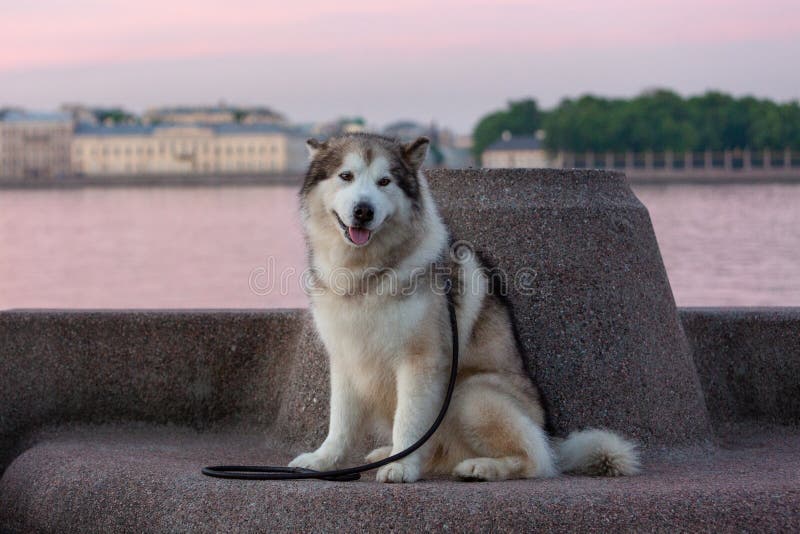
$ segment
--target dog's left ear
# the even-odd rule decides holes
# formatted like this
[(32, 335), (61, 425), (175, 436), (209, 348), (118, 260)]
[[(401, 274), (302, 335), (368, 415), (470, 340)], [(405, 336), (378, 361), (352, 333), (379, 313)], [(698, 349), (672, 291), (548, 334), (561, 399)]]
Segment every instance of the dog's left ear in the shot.
[(306, 141), (306, 145), (309, 155), (309, 159), (313, 159), (316, 155), (318, 151), (326, 146), (325, 142), (321, 142), (315, 138), (311, 138)]
[(403, 158), (407, 161), (414, 171), (418, 170), (424, 161), (427, 154), (428, 147), (430, 143), (430, 138), (422, 136), (418, 138), (414, 141), (403, 145)]

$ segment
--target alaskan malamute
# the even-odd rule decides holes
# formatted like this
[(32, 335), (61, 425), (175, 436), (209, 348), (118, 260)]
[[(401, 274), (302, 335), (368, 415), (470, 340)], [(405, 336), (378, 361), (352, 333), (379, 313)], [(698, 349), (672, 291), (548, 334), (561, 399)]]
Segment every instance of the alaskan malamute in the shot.
[(579, 431), (552, 447), (543, 429), (544, 415), (535, 386), (525, 372), (514, 333), (511, 312), (494, 289), (491, 278), (476, 255), (452, 253), (449, 233), (439, 215), (421, 168), (430, 141), (423, 137), (406, 144), (378, 135), (352, 134), (321, 141), (308, 140), (311, 161), (301, 192), (301, 208), (312, 274), (310, 288), (313, 317), (330, 359), (331, 387), (329, 434), (317, 450), (296, 457), (289, 465), (324, 471), (338, 466), (359, 437), (372, 430), (387, 444), (367, 454), (367, 461), (377, 461), (408, 448), (431, 426), (443, 402), (451, 363), (451, 333), (446, 300), (434, 270), (444, 268), (452, 279), (458, 324), (461, 359), (451, 406), (440, 428), (425, 445), (413, 454), (377, 470), (377, 480), (385, 482), (413, 482), (426, 475), (450, 474), (465, 480), (497, 480), (532, 477), (552, 477), (561, 471), (611, 476), (637, 473), (640, 459), (633, 444), (603, 429)]

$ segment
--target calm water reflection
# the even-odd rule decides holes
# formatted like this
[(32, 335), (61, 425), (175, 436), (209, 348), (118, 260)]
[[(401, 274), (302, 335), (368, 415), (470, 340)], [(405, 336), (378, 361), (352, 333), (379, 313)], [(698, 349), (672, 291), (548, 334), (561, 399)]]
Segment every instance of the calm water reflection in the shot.
[[(229, 187), (221, 188), (129, 188), (29, 191), (0, 191), (0, 309), (19, 307), (125, 308), (250, 307), (304, 306), (306, 302), (298, 282), (304, 263), (304, 248), (299, 229), (295, 188), (284, 187)], [(649, 209), (678, 305), (800, 305), (800, 185), (737, 186), (698, 186), (636, 187), (636, 193)]]
[(677, 303), (684, 306), (760, 306), (800, 305), (800, 185), (735, 185), (689, 186), (635, 187), (636, 194), (648, 208)]

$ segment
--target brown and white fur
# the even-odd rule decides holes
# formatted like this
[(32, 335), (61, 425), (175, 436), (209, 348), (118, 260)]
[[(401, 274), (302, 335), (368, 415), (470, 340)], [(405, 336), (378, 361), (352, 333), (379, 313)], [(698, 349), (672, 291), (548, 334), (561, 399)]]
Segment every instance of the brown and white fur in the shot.
[[(385, 482), (413, 482), (426, 475), (449, 474), (468, 481), (554, 476), (562, 471), (599, 475), (626, 475), (638, 472), (639, 460), (633, 444), (614, 434), (599, 429), (574, 433), (554, 447), (543, 429), (544, 413), (535, 386), (526, 374), (514, 334), (510, 310), (490, 288), (490, 278), (475, 255), (454, 259), (449, 250), (450, 237), (436, 207), (420, 167), (427, 153), (428, 139), (422, 138), (407, 144), (376, 135), (352, 134), (323, 141), (308, 140), (311, 161), (301, 193), (302, 217), (314, 276), (311, 291), (313, 318), (330, 358), (331, 388), (329, 435), (316, 451), (299, 455), (289, 465), (321, 470), (337, 467), (360, 436), (372, 430), (388, 443), (367, 455), (368, 462), (383, 459), (410, 446), (432, 425), (444, 399), (451, 360), (451, 336), (446, 299), (440, 290), (436, 292), (429, 266), (443, 263), (452, 268), (461, 357), (452, 404), (440, 428), (425, 445), (407, 457), (378, 469), (377, 480)], [(411, 291), (397, 291), (398, 286), (410, 287)]]

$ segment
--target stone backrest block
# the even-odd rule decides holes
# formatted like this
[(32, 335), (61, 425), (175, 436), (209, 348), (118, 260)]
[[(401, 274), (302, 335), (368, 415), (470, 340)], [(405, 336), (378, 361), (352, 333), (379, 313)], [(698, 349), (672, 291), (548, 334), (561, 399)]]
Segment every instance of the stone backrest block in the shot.
[(712, 437), (700, 383), (679, 318), (647, 210), (634, 195), (621, 173), (575, 170), (436, 170), (427, 172), (433, 193), (456, 238), (472, 243), (508, 275), (510, 295), (528, 368), (540, 389), (547, 407), (552, 432), (558, 435), (586, 427), (607, 427), (631, 435), (648, 447), (706, 444)]

